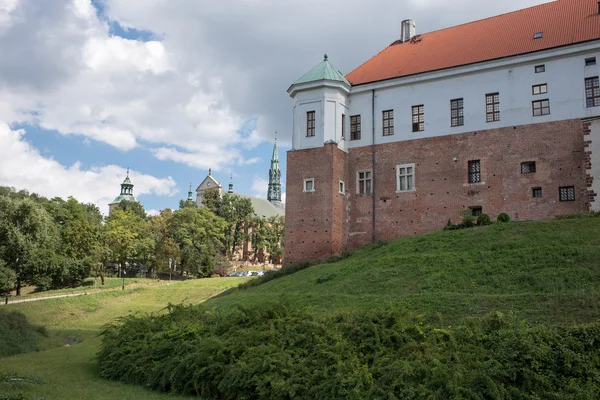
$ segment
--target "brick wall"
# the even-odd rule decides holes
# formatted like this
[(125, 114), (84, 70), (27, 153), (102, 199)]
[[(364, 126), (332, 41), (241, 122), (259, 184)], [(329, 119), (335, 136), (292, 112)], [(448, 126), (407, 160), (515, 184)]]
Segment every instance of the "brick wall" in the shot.
[[(454, 223), (460, 223), (462, 210), (479, 205), (493, 220), (501, 212), (506, 212), (515, 220), (552, 219), (555, 215), (588, 210), (590, 195), (588, 191), (589, 179), (586, 175), (586, 164), (589, 160), (584, 144), (584, 136), (589, 130), (581, 120), (563, 121), (497, 129), (380, 145), (375, 146), (376, 164), (373, 176), (375, 180), (375, 195), (357, 195), (357, 171), (372, 169), (372, 147), (368, 146), (352, 149), (346, 154), (333, 145), (326, 145), (322, 148), (288, 152), (287, 163), (286, 240), (285, 263), (320, 258), (370, 243), (373, 239), (380, 240), (441, 230), (449, 219)], [(415, 163), (415, 191), (396, 193), (396, 165)], [(481, 160), (481, 183), (468, 184), (468, 160)], [(559, 202), (559, 190), (561, 186), (575, 186), (575, 201)], [(315, 178), (315, 193), (302, 193), (304, 178)], [(536, 173), (521, 174), (521, 162), (536, 162)], [(533, 187), (542, 187), (542, 198), (533, 198), (532, 192)], [(346, 193), (342, 195), (338, 193), (339, 179), (346, 183)], [(373, 236), (373, 209), (376, 217), (376, 232)]]
[[(347, 215), (346, 194), (339, 194), (339, 180), (344, 181), (347, 169), (346, 164), (346, 153), (342, 151), (334, 144), (326, 144), (322, 148), (291, 151), (287, 153), (285, 250), (284, 264), (287, 264), (302, 260), (323, 258), (341, 251), (346, 248), (346, 219)], [(310, 193), (303, 192), (305, 179), (314, 179), (315, 185), (315, 191)]]
[[(449, 219), (454, 223), (460, 223), (462, 210), (478, 205), (493, 219), (501, 212), (506, 212), (515, 220), (552, 219), (555, 215), (586, 210), (588, 201), (585, 167), (586, 157), (583, 138), (585, 127), (580, 119), (445, 136), (376, 146), (376, 196), (376, 240), (421, 234), (442, 229)], [(350, 235), (362, 239), (349, 240), (349, 247), (353, 248), (369, 242), (370, 237), (360, 234), (371, 221), (371, 197), (357, 197), (355, 184), (348, 188), (354, 196), (350, 201)], [(396, 165), (415, 163), (415, 192), (396, 193)], [(370, 168), (371, 147), (363, 147), (349, 151), (349, 176), (356, 176), (357, 170)], [(481, 183), (468, 184), (468, 160), (481, 160)], [(575, 186), (575, 202), (559, 202), (559, 190), (560, 186)], [(536, 162), (536, 173), (521, 174), (521, 162)], [(532, 198), (533, 187), (542, 187), (542, 198)]]

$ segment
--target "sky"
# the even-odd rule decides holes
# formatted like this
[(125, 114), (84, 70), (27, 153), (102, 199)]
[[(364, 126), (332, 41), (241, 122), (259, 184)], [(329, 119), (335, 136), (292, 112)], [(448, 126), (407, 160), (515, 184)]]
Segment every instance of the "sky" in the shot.
[(326, 52), (331, 63), (345, 75), (399, 38), (401, 20), (414, 19), (419, 34), (547, 2), (540, 0), (335, 0), (0, 0), (0, 186), (9, 186), (51, 197), (74, 197), (80, 201), (95, 203), (105, 215), (110, 201), (118, 195), (128, 167), (136, 197), (152, 215), (163, 208), (177, 208), (179, 200), (187, 197), (190, 183), (194, 191), (212, 168), (213, 176), (226, 187), (232, 177), (235, 192), (266, 198), (269, 166), (276, 131), (279, 141), (283, 190), (285, 194), (285, 159), (291, 143), (292, 101), (286, 92), (290, 84), (321, 61)]

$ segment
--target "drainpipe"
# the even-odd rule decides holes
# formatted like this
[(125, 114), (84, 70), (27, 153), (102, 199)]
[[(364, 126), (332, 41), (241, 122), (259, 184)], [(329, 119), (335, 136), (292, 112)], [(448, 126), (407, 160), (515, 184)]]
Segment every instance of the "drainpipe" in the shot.
[(375, 167), (376, 161), (375, 130), (375, 89), (372, 89), (372, 153), (372, 242), (375, 242), (377, 238), (376, 235), (376, 181)]

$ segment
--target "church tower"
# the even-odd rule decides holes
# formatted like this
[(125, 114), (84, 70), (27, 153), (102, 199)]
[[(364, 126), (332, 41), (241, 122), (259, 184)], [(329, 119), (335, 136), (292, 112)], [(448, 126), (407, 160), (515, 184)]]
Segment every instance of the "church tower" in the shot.
[(279, 160), (278, 155), (277, 136), (276, 134), (270, 168), (269, 171), (269, 178), (268, 193), (267, 200), (276, 206), (280, 207), (281, 203), (281, 174)]
[(126, 177), (121, 185), (121, 190), (120, 195), (115, 198), (109, 205), (109, 215), (113, 209), (117, 207), (119, 203), (125, 200), (130, 201), (137, 201), (133, 195), (133, 188), (134, 186), (131, 181), (129, 175), (129, 169), (128, 167)]
[(308, 259), (317, 259), (340, 253), (346, 249), (347, 239), (347, 193), (345, 189), (348, 145), (346, 140), (345, 123), (348, 114), (349, 96), (351, 85), (341, 72), (333, 66), (326, 55), (322, 61), (290, 86), (288, 92), (294, 104), (293, 121), (292, 148), (287, 154), (286, 175), (286, 188), (285, 264)]

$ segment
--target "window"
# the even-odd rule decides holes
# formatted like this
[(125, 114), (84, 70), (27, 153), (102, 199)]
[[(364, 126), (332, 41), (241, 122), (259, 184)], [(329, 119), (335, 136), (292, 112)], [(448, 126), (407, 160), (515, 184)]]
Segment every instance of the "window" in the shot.
[(460, 126), (464, 125), (464, 102), (462, 98), (458, 99), (451, 100), (451, 126), (453, 127)]
[(383, 111), (383, 136), (389, 136), (394, 134), (394, 121), (393, 110), (385, 110), (387, 111)]
[(599, 77), (593, 77), (591, 78), (586, 78), (585, 81), (586, 103), (586, 107), (593, 107), (600, 106), (600, 90)]
[(360, 140), (361, 138), (361, 117), (360, 115), (350, 116), (350, 140)]
[(397, 188), (397, 192), (414, 191), (414, 164), (406, 164), (402, 165), (396, 165)]
[(535, 73), (541, 73), (545, 72), (545, 65), (537, 65), (539, 66), (535, 66)]
[(424, 131), (424, 105), (420, 105), (418, 106), (413, 106), (412, 109), (412, 131), (415, 132)]
[(315, 111), (311, 111), (307, 112), (307, 131), (306, 135), (307, 137), (311, 137), (315, 136)]
[(483, 211), (481, 206), (472, 206), (474, 207), (469, 207), (470, 211), (471, 209), (471, 214), (473, 217), (477, 217), (481, 215), (482, 215)]
[(537, 85), (533, 85), (532, 88), (532, 93), (533, 95), (537, 95), (547, 93), (547, 84), (541, 84)]
[(314, 179), (310, 178), (312, 179), (305, 179), (304, 182), (304, 192), (314, 192), (315, 190), (314, 183)]
[(532, 101), (533, 116), (537, 116), (546, 115), (550, 114), (549, 100), (547, 99), (543, 99), (545, 100)]
[(339, 193), (341, 194), (345, 194), (345, 183), (343, 181), (339, 181)]
[(471, 160), (473, 161), (468, 161), (468, 182), (471, 183), (477, 183), (481, 182), (481, 171), (480, 160)]
[(543, 32), (537, 32), (535, 33), (533, 38), (535, 39), (539, 39), (543, 37)]
[(540, 187), (536, 187), (532, 188), (532, 197), (535, 198), (541, 198), (542, 196), (542, 188)]
[(344, 140), (345, 140), (345, 114), (342, 114), (341, 129), (342, 130), (341, 135), (341, 139)]
[(596, 57), (591, 57), (593, 58), (586, 58), (585, 61), (585, 66), (591, 66), (596, 65)]
[(371, 194), (372, 190), (372, 172), (370, 171), (359, 171), (357, 174), (358, 180), (357, 193), (360, 194)]
[(500, 119), (499, 97), (499, 93), (494, 93), (490, 94), (486, 94), (486, 122), (492, 122), (499, 121)]
[(525, 162), (521, 163), (521, 173), (524, 174), (535, 173), (536, 171), (536, 163), (534, 162)]
[(574, 186), (569, 186), (565, 187), (560, 187), (559, 190), (559, 198), (561, 202), (570, 201), (574, 201), (575, 199), (575, 193)]

